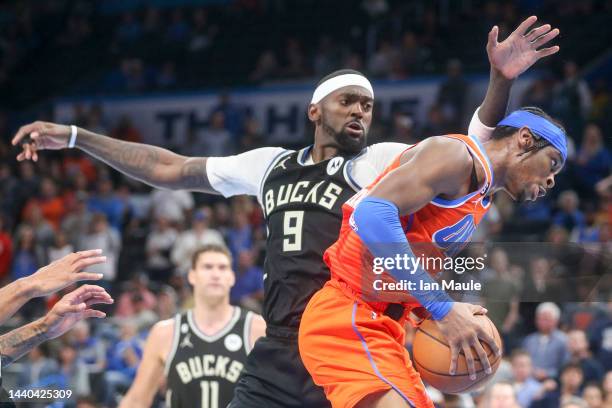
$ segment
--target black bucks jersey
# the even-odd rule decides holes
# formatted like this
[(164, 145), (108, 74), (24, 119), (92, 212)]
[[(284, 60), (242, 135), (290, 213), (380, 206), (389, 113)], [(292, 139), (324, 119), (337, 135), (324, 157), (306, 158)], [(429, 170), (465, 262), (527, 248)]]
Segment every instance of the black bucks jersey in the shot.
[(360, 189), (351, 179), (350, 172), (353, 157), (338, 156), (315, 164), (304, 164), (310, 152), (310, 147), (299, 151), (290, 151), (279, 156), (271, 165), (262, 183), (261, 202), (268, 227), (267, 252), (264, 268), (265, 275), (264, 286), (265, 291), (263, 313), (268, 326), (298, 327), (301, 316), (310, 298), (330, 277), (329, 271), (322, 259), (322, 254), (337, 239), (342, 219), (341, 206)]
[(249, 341), (253, 313), (234, 306), (234, 313), (228, 324), (215, 335), (208, 336), (201, 332), (196, 325), (192, 310), (176, 315), (173, 345), (165, 367), (167, 382), (166, 404), (168, 408), (225, 408), (232, 399), (235, 385), (241, 373), (252, 346)]

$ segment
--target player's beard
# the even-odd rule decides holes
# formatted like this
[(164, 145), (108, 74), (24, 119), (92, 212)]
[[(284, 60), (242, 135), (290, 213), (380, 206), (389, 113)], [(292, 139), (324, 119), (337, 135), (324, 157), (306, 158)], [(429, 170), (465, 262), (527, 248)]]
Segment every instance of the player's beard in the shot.
[(345, 127), (339, 132), (334, 129), (333, 127), (326, 123), (324, 116), (321, 122), (322, 130), (333, 138), (338, 149), (346, 153), (353, 154), (359, 153), (366, 145), (367, 139), (367, 132), (364, 128), (363, 134), (358, 138), (353, 137), (348, 134)]

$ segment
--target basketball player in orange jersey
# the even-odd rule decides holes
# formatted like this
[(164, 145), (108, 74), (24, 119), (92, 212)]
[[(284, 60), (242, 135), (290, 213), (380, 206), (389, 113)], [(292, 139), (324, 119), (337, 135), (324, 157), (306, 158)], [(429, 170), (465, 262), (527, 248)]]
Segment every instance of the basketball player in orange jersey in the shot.
[[(243, 194), (256, 196), (263, 209), (268, 235), (266, 249), (263, 316), (267, 325), (266, 336), (257, 341), (237, 386), (231, 408), (322, 408), (330, 405), (322, 389), (314, 384), (299, 355), (297, 337), (302, 313), (311, 297), (330, 277), (328, 268), (321, 260), (324, 251), (337, 239), (342, 220), (342, 204), (363, 187), (369, 185), (408, 145), (400, 143), (379, 143), (366, 146), (373, 115), (374, 91), (364, 74), (350, 70), (339, 70), (322, 79), (314, 91), (307, 112), (315, 128), (313, 144), (296, 151), (275, 147), (265, 147), (226, 157), (185, 157), (155, 146), (120, 141), (76, 127), (43, 122), (36, 122), (22, 126), (13, 139), (13, 145), (20, 144), (24, 150), (17, 155), (18, 160), (37, 160), (41, 150), (77, 148), (101, 160), (122, 173), (158, 188), (184, 189), (228, 196)], [(498, 42), (498, 30), (495, 26), (489, 34), (486, 48), (491, 66), (491, 74), (486, 96), (471, 121), (469, 133), (487, 140), (495, 124), (503, 117), (513, 80), (539, 60), (560, 51), (558, 46), (546, 47), (560, 32), (548, 24), (532, 27), (538, 18), (532, 16), (523, 21), (504, 41)]]
[[(565, 131), (539, 108), (525, 108), (513, 112), (497, 124), (489, 140), (481, 144), (477, 138), (458, 134), (431, 137), (407, 149), (369, 186), (359, 192), (343, 206), (343, 220), (339, 238), (325, 253), (324, 258), (331, 271), (331, 280), (312, 297), (303, 315), (299, 335), (300, 354), (315, 383), (323, 387), (334, 408), (365, 407), (434, 407), (418, 374), (412, 366), (404, 342), (404, 323), (410, 321), (408, 313), (424, 309), (436, 321), (447, 340), (451, 351), (450, 375), (455, 373), (459, 352), (464, 353), (471, 379), (475, 379), (475, 359), (479, 359), (487, 374), (492, 368), (479, 338), (487, 343), (497, 359), (501, 352), (486, 329), (488, 322), (473, 316), (486, 313), (483, 307), (454, 301), (442, 290), (426, 290), (423, 284), (435, 282), (423, 266), (397, 261), (398, 256), (417, 259), (423, 246), (426, 257), (450, 257), (461, 250), (490, 206), (491, 196), (495, 191), (504, 190), (516, 201), (535, 200), (554, 186), (554, 177), (561, 169), (567, 156)], [(385, 289), (381, 282), (404, 282), (414, 290)]]
[(229, 305), (229, 292), (235, 281), (231, 265), (231, 255), (226, 248), (215, 245), (208, 245), (197, 250), (192, 257), (192, 267), (188, 275), (188, 279), (194, 290), (195, 307), (170, 319), (158, 322), (153, 326), (146, 342), (142, 359), (135, 380), (119, 406), (129, 408), (150, 407), (161, 381), (165, 376), (167, 385), (166, 404), (168, 408), (186, 407), (225, 408), (233, 396), (235, 385), (246, 362), (247, 356), (257, 339), (265, 334), (265, 323), (262, 317), (239, 307)]

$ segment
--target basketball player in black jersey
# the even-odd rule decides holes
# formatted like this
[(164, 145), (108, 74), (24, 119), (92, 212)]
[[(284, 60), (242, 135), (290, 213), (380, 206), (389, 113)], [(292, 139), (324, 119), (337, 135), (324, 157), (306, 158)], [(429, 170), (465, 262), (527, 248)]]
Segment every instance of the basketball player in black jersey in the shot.
[[(318, 84), (308, 109), (308, 117), (315, 124), (314, 145), (296, 152), (270, 147), (222, 158), (185, 157), (155, 146), (120, 141), (76, 127), (43, 122), (35, 122), (21, 127), (11, 143), (24, 146), (17, 160), (37, 160), (39, 150), (76, 147), (103, 161), (119, 171), (155, 187), (174, 189), (185, 189), (228, 196), (243, 194), (256, 195), (263, 208), (268, 227), (267, 256), (265, 263), (264, 302), (263, 316), (267, 324), (266, 336), (258, 341), (250, 355), (230, 408), (254, 408), (322, 407), (330, 406), (321, 389), (314, 385), (299, 356), (297, 336), (301, 315), (309, 299), (330, 276), (322, 261), (323, 251), (335, 241), (341, 224), (341, 204), (358, 189), (370, 183), (407, 146), (399, 143), (380, 143), (364, 148), (372, 118), (373, 90), (363, 75), (355, 71), (334, 72)], [(494, 27), (488, 35), (487, 52), (491, 66), (491, 75), (485, 99), (473, 119), (469, 129), (483, 138), (504, 117), (510, 89), (514, 79), (541, 58), (556, 53), (560, 47), (540, 48), (558, 35), (559, 31), (547, 24), (531, 29), (537, 18), (533, 16), (525, 20), (504, 42), (497, 42), (498, 28)]]
[(215, 245), (207, 245), (194, 253), (188, 279), (193, 288), (195, 307), (172, 318), (158, 322), (152, 328), (145, 345), (143, 357), (133, 384), (119, 406), (126, 408), (150, 407), (162, 379), (166, 378), (166, 407), (171, 408), (225, 408), (233, 396), (234, 388), (245, 364), (247, 356), (257, 339), (265, 334), (265, 323), (262, 317), (239, 307), (229, 305), (229, 293), (236, 279), (231, 268), (231, 255), (226, 248)]

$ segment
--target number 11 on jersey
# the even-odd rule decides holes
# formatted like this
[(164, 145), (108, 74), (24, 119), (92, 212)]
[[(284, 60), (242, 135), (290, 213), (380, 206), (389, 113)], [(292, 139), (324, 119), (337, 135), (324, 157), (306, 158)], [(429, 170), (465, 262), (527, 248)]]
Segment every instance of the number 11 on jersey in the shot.
[(302, 232), (304, 211), (284, 211), (283, 232), (284, 237), (283, 242), (283, 252), (294, 251), (300, 251), (302, 248)]

